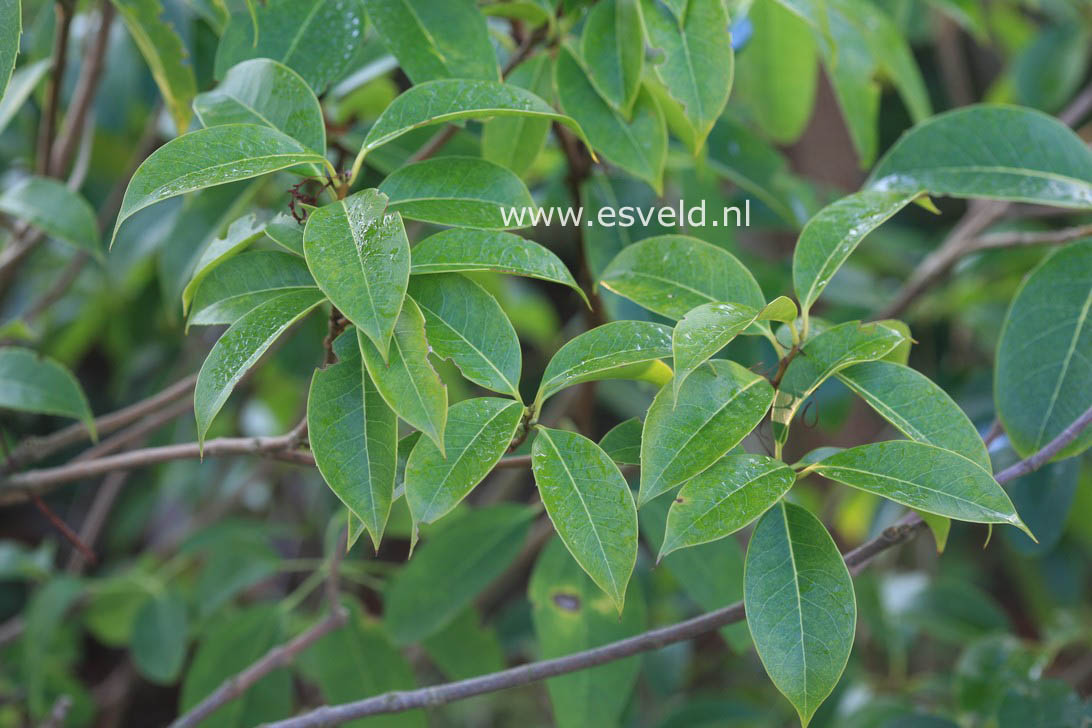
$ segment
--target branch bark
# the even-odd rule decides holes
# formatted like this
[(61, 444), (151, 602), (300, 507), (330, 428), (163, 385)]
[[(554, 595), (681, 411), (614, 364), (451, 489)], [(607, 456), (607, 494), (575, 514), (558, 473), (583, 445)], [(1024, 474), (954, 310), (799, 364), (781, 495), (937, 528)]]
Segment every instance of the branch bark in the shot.
[[(746, 618), (744, 604), (739, 602), (669, 626), (663, 627), (592, 649), (549, 660), (534, 662), (478, 677), (407, 691), (395, 691), (341, 705), (321, 707), (299, 716), (268, 724), (266, 728), (315, 728), (340, 724), (354, 719), (421, 708), (428, 708), (589, 668), (696, 637)], [(925, 525), (913, 512), (874, 538), (845, 554), (843, 559), (850, 570), (856, 572), (886, 550), (912, 539)], [(1038, 452), (1020, 463), (998, 473), (995, 477), (1002, 484), (1036, 469), (1074, 440), (1092, 420), (1091, 408)]]

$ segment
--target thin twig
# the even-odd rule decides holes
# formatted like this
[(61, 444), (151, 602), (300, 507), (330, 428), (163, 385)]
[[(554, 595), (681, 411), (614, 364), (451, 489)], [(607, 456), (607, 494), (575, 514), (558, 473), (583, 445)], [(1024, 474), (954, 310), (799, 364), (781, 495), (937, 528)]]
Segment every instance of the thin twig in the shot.
[(56, 21), (52, 55), (50, 78), (45, 97), (45, 103), (39, 128), (36, 158), (36, 168), (39, 174), (44, 175), (49, 174), (60, 97), (67, 58), (67, 48), (74, 11), (74, 0), (56, 0), (55, 5)]
[(970, 252), (1000, 248), (1039, 245), (1061, 245), (1088, 236), (1092, 236), (1092, 223), (1069, 228), (1047, 231), (1021, 231), (997, 233), (983, 236), (974, 241), (970, 248)]
[(94, 564), (97, 560), (93, 552), (81, 541), (79, 537), (58, 515), (53, 512), (37, 494), (31, 493), (30, 497), (36, 507), (65, 538), (75, 548), (81, 553), (86, 560)]
[(61, 695), (54, 703), (47, 718), (40, 724), (40, 728), (62, 728), (65, 723), (73, 702), (70, 696), (66, 695)]
[(329, 612), (327, 616), (288, 642), (273, 648), (261, 658), (241, 672), (226, 680), (212, 693), (192, 709), (171, 723), (169, 728), (192, 728), (224, 705), (240, 697), (252, 686), (275, 669), (286, 666), (295, 660), (298, 654), (327, 634), (343, 626), (348, 620), (348, 610), (340, 603), (339, 588), (339, 568), (345, 549), (347, 534), (343, 528), (330, 554), (326, 587)]
[[(593, 667), (693, 638), (746, 618), (743, 602), (733, 604), (672, 625), (652, 630), (595, 648), (553, 659), (536, 662), (469, 679), (407, 691), (395, 691), (345, 704), (321, 707), (299, 716), (269, 724), (267, 728), (314, 728), (340, 724), (354, 719), (415, 709), (434, 707), (478, 695), (502, 690)], [(910, 514), (874, 538), (845, 554), (844, 559), (848, 568), (856, 571), (885, 551), (914, 537), (924, 525), (916, 514)], [(995, 477), (999, 483), (1004, 483), (1034, 470), (1076, 438), (1092, 419), (1091, 408), (1037, 453), (1020, 463), (1004, 470)]]
[(173, 420), (192, 410), (193, 406), (193, 401), (187, 398), (172, 403), (142, 420), (89, 448), (73, 458), (70, 462), (84, 462), (100, 458), (119, 451), (132, 444), (145, 438)]
[[(108, 474), (102, 484), (96, 491), (94, 498), (80, 528), (79, 539), (92, 549), (99, 536), (129, 474), (125, 470)], [(74, 574), (80, 573), (88, 562), (78, 549), (72, 551), (66, 566), (66, 572)]]

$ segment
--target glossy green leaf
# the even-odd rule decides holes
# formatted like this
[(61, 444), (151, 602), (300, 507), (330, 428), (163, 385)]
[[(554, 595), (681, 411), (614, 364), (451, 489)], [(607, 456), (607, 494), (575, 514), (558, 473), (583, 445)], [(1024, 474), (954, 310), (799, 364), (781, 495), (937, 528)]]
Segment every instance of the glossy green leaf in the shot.
[[(1003, 106), (977, 105), (940, 114), (906, 132), (877, 164), (869, 178), (869, 185), (879, 189), (925, 192), (935, 195), (999, 199), (1086, 209), (1092, 208), (1092, 151), (1072, 130), (1056, 119), (1031, 109)], [(1027, 154), (1028, 149), (1037, 149), (1035, 154)]]
[(902, 344), (905, 338), (900, 331), (877, 323), (867, 324), (851, 321), (830, 328), (812, 337), (787, 367), (781, 380), (770, 416), (777, 442), (784, 443), (788, 435), (788, 429), (795, 414), (806, 398), (834, 373), (852, 364), (880, 359)]
[[(417, 686), (411, 665), (386, 635), (382, 624), (365, 615), (356, 603), (350, 602), (348, 606), (350, 613), (349, 620), (345, 626), (321, 637), (302, 654), (299, 661), (304, 672), (311, 677), (328, 703), (335, 704), (353, 701), (363, 696), (377, 695), (396, 690), (408, 690)], [(426, 713), (420, 709), (393, 714), (370, 717), (363, 723), (370, 728), (426, 728), (428, 724)], [(354, 721), (345, 725), (359, 724), (363, 721)]]
[(735, 84), (737, 95), (743, 98), (754, 115), (757, 126), (774, 141), (780, 144), (790, 144), (800, 137), (812, 115), (818, 84), (818, 55), (812, 32), (805, 22), (774, 0), (755, 0), (747, 14), (753, 28), (752, 39), (737, 59)]
[(644, 42), (640, 9), (637, 0), (604, 0), (593, 6), (586, 19), (582, 32), (580, 50), (590, 81), (601, 97), (617, 110), (628, 116), (640, 87), (644, 56)]
[[(666, 570), (678, 583), (684, 592), (704, 611), (713, 611), (742, 600), (743, 588), (744, 552), (737, 538), (727, 538), (672, 552), (663, 557), (656, 566), (657, 571)], [(645, 504), (639, 512), (640, 530), (653, 554), (659, 553), (663, 541), (671, 499), (664, 497)], [(721, 628), (719, 633), (738, 654), (750, 649), (751, 639), (745, 622), (738, 622)]]
[(675, 550), (710, 542), (729, 536), (755, 520), (783, 497), (796, 481), (796, 473), (781, 461), (761, 455), (743, 453), (726, 455), (711, 466), (685, 483), (673, 501), (667, 516), (666, 530), (658, 560)]
[(517, 402), (501, 398), (484, 397), (465, 400), (452, 405), (448, 412), (443, 453), (428, 439), (420, 439), (410, 454), (405, 473), (406, 500), (415, 524), (435, 522), (454, 508), (486, 477), (507, 450), (522, 419), (523, 407)]
[(574, 120), (555, 111), (550, 105), (534, 94), (520, 87), (499, 82), (464, 79), (447, 79), (417, 84), (398, 96), (383, 112), (368, 132), (363, 143), (362, 154), (367, 152), (415, 129), (425, 126), (471, 118), (484, 119), (509, 116), (520, 116), (558, 122), (566, 125), (583, 139), (585, 133)]
[(267, 58), (277, 61), (297, 72), (317, 93), (321, 93), (328, 84), (341, 78), (349, 69), (355, 55), (350, 51), (362, 41), (365, 21), (364, 7), (360, 0), (265, 0), (242, 12), (232, 12), (216, 52), (215, 71), (216, 78), (224, 78), (232, 67), (248, 59)]
[(305, 223), (299, 222), (290, 215), (282, 213), (269, 221), (265, 228), (266, 235), (275, 243), (289, 252), (304, 256), (303, 240), (305, 227)]
[(607, 160), (645, 181), (658, 193), (662, 187), (662, 178), (667, 152), (667, 135), (663, 114), (647, 90), (640, 90), (629, 119), (623, 117), (599, 96), (580, 63), (568, 48), (562, 47), (555, 65), (555, 83), (562, 109), (586, 132), (591, 147), (602, 153)]
[(779, 296), (765, 306), (760, 312), (759, 319), (764, 320), (776, 321), (784, 323), (791, 323), (795, 321), (798, 316), (798, 310), (795, 302), (786, 296)]
[(4, 190), (0, 197), (0, 211), (35, 227), (52, 237), (67, 243), (102, 260), (102, 246), (94, 210), (83, 197), (59, 181), (43, 177), (27, 177)]
[(301, 164), (328, 164), (322, 155), (307, 150), (297, 141), (270, 127), (247, 124), (229, 124), (196, 131), (173, 139), (152, 153), (138, 168), (129, 181), (113, 233), (114, 239), (122, 223), (138, 211), (163, 200), (204, 188), (252, 178)]
[(197, 289), (207, 275), (224, 262), (246, 248), (263, 234), (263, 227), (253, 214), (232, 222), (223, 237), (212, 240), (202, 253), (196, 263), (190, 280), (182, 292), (182, 301), (183, 313), (187, 312)]
[(459, 274), (439, 274), (420, 279), (411, 279), (409, 293), (425, 315), (426, 335), (432, 353), (442, 359), (451, 359), (466, 378), (485, 388), (520, 399), (519, 386), (521, 367), (521, 350), (515, 330), (496, 299), (477, 283)]
[(398, 447), (397, 417), (378, 392), (364, 368), (355, 331), (349, 330), (337, 338), (333, 345), (338, 362), (314, 371), (307, 400), (307, 424), (310, 446), (320, 473), (332, 491), (361, 522), (370, 534), (374, 548), (378, 549), (391, 508), (394, 494)]
[(434, 634), (445, 627), (463, 611), (479, 593), (504, 572), (521, 551), (534, 514), (533, 509), (511, 504), (472, 509), (448, 525), (446, 520), (415, 552), (412, 559), (394, 576), (385, 595), (384, 624), (392, 640), (399, 645), (417, 642)]
[(186, 603), (180, 594), (172, 590), (168, 590), (147, 600), (135, 615), (132, 629), (131, 652), (133, 663), (141, 675), (156, 683), (165, 684), (173, 683), (180, 673), (186, 656), (186, 647), (188, 642)]
[(1026, 530), (1007, 495), (990, 473), (961, 455), (933, 445), (911, 441), (896, 440), (855, 447), (831, 455), (804, 470), (881, 496), (915, 509), (959, 520), (972, 522), (1010, 524)]
[[(644, 596), (640, 588), (632, 589), (621, 616), (603, 597), (597, 586), (580, 568), (558, 539), (551, 539), (536, 561), (528, 589), (535, 635), (542, 659), (550, 659), (592, 648), (635, 635), (647, 627), (647, 615)], [(554, 724), (560, 728), (577, 728), (618, 725), (639, 676), (642, 660), (639, 655), (549, 679), (546, 684), (553, 710)]]
[[(224, 681), (245, 669), (282, 641), (284, 636), (283, 611), (273, 604), (263, 604), (211, 621), (201, 637), (193, 659), (188, 668), (182, 684), (179, 705), (181, 713), (188, 711), (213, 692)], [(282, 668), (270, 672), (238, 698), (226, 704), (202, 722), (202, 728), (243, 728), (286, 717), (292, 712), (292, 677), (290, 671)]]
[(415, 84), (437, 79), (458, 78), (497, 80), (499, 76), (496, 58), (484, 18), (471, 0), (364, 0), (369, 19), (378, 31), (378, 37), (398, 60), (401, 67)]
[(721, 458), (757, 426), (769, 409), (774, 397), (773, 389), (766, 379), (733, 362), (725, 360), (711, 360), (687, 378), (676, 397), (670, 387), (662, 388), (649, 408), (642, 435), (640, 492), (638, 500), (641, 505), (703, 471)]
[(442, 450), (447, 408), (447, 389), (428, 359), (429, 345), (426, 336), (424, 315), (413, 299), (407, 297), (398, 318), (390, 344), (389, 354), (386, 361), (375, 346), (358, 328), (358, 340), (367, 370), (382, 397), (401, 419), (426, 434)]
[(4, 96), (14, 69), (19, 49), (20, 37), (22, 29), (21, 0), (1, 0), (0, 5), (0, 97)]
[(510, 223), (504, 212), (513, 209), (534, 209), (534, 203), (524, 183), (511, 171), (487, 160), (471, 157), (443, 156), (402, 167), (388, 176), (379, 186), (379, 190), (390, 198), (389, 209), (398, 212), (405, 218), (451, 226), (488, 229), (503, 229), (522, 225)]
[[(35, 90), (50, 68), (50, 59), (46, 58), (20, 67), (12, 74), (6, 90), (1, 92), (0, 105), (0, 132), (4, 131), (12, 120)], [(8, 4), (18, 5), (18, 0), (8, 0)], [(2, 66), (0, 68), (0, 77), (3, 73)]]
[(259, 305), (238, 319), (217, 341), (206, 358), (199, 372), (194, 395), (194, 409), (197, 425), (198, 441), (202, 443), (213, 420), (242, 376), (253, 366), (280, 335), (324, 300), (321, 292), (312, 289), (285, 292)]
[[(1001, 331), (996, 360), (994, 394), (998, 415), (1017, 453), (1025, 458), (1042, 448), (1092, 405), (1092, 245), (1092, 241), (1086, 240), (1059, 250), (1042, 262), (1026, 279), (1014, 297)], [(1092, 446), (1092, 427), (1086, 429), (1061, 451), (1058, 457), (1074, 456)]]
[(300, 142), (306, 148), (322, 154), (326, 147), (325, 126), (321, 108), (315, 94), (300, 75), (285, 65), (265, 57), (242, 62), (230, 69), (215, 89), (198, 95), (194, 101), (194, 109), (201, 123), (207, 127), (224, 124), (243, 123), (269, 126)]
[(739, 260), (722, 248), (692, 237), (680, 235), (663, 235), (645, 239), (623, 249), (608, 266), (601, 277), (601, 284), (609, 290), (633, 301), (644, 308), (672, 319), (681, 319), (687, 312), (704, 303), (731, 302), (760, 310), (766, 303), (761, 290), (751, 273)]
[(197, 286), (192, 299), (187, 325), (232, 324), (246, 313), (280, 294), (305, 289), (317, 289), (303, 258), (287, 253), (271, 250), (246, 252), (228, 259), (206, 274)]
[(535, 278), (567, 286), (574, 290), (587, 302), (586, 296), (563, 262), (551, 251), (538, 243), (508, 232), (454, 228), (439, 232), (416, 243), (412, 248), (411, 275), (452, 272), (491, 271)]
[(160, 0), (112, 0), (152, 74), (179, 133), (188, 130), (191, 117), (190, 105), (196, 93), (196, 79), (185, 45), (171, 24), (163, 18), (164, 10)]
[(0, 408), (68, 417), (80, 420), (86, 424), (93, 437), (95, 433), (93, 417), (86, 397), (79, 383), (69, 370), (54, 360), (40, 356), (30, 349), (11, 346), (0, 348)]
[(838, 378), (868, 403), (879, 414), (910, 439), (953, 451), (971, 460), (987, 471), (991, 470), (991, 462), (984, 443), (970, 419), (942, 389), (925, 376), (910, 368), (897, 363), (882, 360), (853, 365), (838, 372)]
[(671, 329), (660, 324), (640, 321), (618, 321), (605, 324), (575, 337), (559, 349), (550, 360), (543, 374), (536, 402), (540, 402), (564, 388), (583, 382), (625, 377), (626, 372), (622, 368), (671, 356)]
[(680, 104), (693, 133), (692, 152), (697, 153), (727, 103), (733, 76), (733, 57), (728, 15), (721, 0), (689, 0), (681, 22), (653, 0), (642, 0), (643, 19), (650, 45), (662, 54), (661, 62), (652, 64), (652, 70), (673, 100)]
[[(545, 145), (550, 130), (550, 120), (520, 116), (508, 116), (487, 121), (483, 126), (481, 143), (483, 158), (506, 167), (518, 175), (525, 174), (537, 158)], [(552, 97), (553, 63), (548, 53), (541, 53), (522, 62), (506, 76), (505, 83), (526, 89), (540, 97)], [(497, 4), (489, 7), (504, 7)]]
[(679, 389), (688, 376), (703, 363), (723, 348), (758, 318), (759, 311), (751, 307), (729, 303), (708, 303), (699, 306), (686, 313), (673, 329), (672, 342), (675, 376), (673, 380), (674, 395), (678, 395)]
[(854, 638), (856, 611), (854, 588), (847, 568), (834, 542), (820, 521), (804, 508), (781, 501), (758, 522), (751, 537), (745, 561), (744, 596), (748, 625), (758, 653), (770, 678), (796, 709), (804, 727), (837, 684), (846, 666)]
[(595, 442), (578, 434), (538, 426), (532, 448), (532, 468), (541, 499), (554, 526), (566, 547), (587, 574), (611, 599), (620, 615), (623, 611), (627, 586), (636, 561), (638, 535), (636, 510), (629, 487), (617, 466)]
[(376, 345), (383, 358), (387, 357), (389, 343), (408, 285), (410, 257), (409, 246), (402, 220), (398, 214), (385, 212), (387, 198), (375, 189), (367, 189), (317, 209), (309, 215), (304, 233), (304, 251), (307, 263), (318, 285), (345, 317)]
[(640, 447), (643, 423), (639, 418), (634, 417), (620, 423), (607, 432), (599, 442), (600, 448), (617, 463), (628, 465), (640, 465)]
[(836, 201), (819, 211), (805, 226), (796, 245), (793, 258), (793, 284), (801, 309), (807, 312), (834, 275), (866, 236), (912, 201), (916, 195), (897, 190), (866, 189)]

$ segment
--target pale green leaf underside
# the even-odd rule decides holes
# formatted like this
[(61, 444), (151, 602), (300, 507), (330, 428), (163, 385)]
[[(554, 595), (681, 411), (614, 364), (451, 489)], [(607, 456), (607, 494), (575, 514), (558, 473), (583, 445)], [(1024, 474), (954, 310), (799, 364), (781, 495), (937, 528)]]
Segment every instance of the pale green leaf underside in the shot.
[(276, 250), (243, 252), (225, 261), (207, 273), (196, 287), (191, 304), (187, 325), (232, 324), (240, 317), (260, 304), (282, 293), (307, 288), (318, 289), (303, 259), (298, 256)]

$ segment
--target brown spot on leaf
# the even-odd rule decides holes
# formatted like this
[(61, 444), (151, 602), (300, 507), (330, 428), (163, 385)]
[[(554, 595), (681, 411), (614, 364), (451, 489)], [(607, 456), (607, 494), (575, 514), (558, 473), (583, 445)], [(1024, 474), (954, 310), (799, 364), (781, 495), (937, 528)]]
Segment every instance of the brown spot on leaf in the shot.
[(580, 600), (575, 594), (559, 593), (553, 596), (554, 603), (561, 609), (574, 612), (579, 610), (580, 606)]

